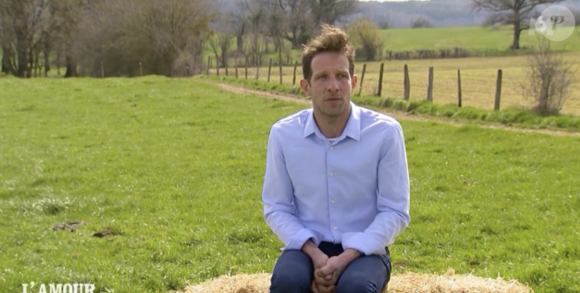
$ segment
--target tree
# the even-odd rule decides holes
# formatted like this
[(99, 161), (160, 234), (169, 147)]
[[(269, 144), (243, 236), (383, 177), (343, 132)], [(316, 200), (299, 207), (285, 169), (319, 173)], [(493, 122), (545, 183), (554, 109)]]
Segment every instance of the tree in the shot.
[(574, 64), (567, 60), (563, 60), (562, 55), (551, 51), (550, 46), (551, 41), (540, 35), (538, 45), (538, 49), (533, 51), (528, 58), (528, 65), (529, 67), (525, 82), (522, 85), (524, 97), (532, 100), (534, 112), (543, 115), (558, 114), (561, 110), (570, 93), (570, 87), (573, 83), (574, 71)]
[(365, 18), (361, 18), (356, 20), (349, 26), (348, 30), (349, 34), (352, 38), (353, 43), (360, 48), (362, 55), (364, 55), (368, 61), (374, 60), (378, 57), (380, 57), (380, 53), (384, 44), (384, 41), (379, 29), (376, 26), (371, 20)]
[(38, 58), (35, 58), (42, 49), (42, 32), (46, 30), (48, 6), (48, 0), (2, 0), (0, 3), (1, 30), (0, 41), (3, 53), (2, 64), (2, 71), (9, 72), (19, 77), (31, 77), (33, 68), (37, 66)]
[(381, 29), (388, 29), (389, 27), (389, 23), (388, 19), (384, 18), (383, 18), (379, 20), (377, 24), (380, 30)]
[(249, 23), (249, 18), (248, 11), (243, 0), (235, 0), (235, 5), (236, 9), (227, 13), (227, 18), (230, 20), (229, 25), (230, 30), (234, 35), (236, 39), (236, 48), (238, 53), (243, 53), (243, 43), (244, 37), (248, 32)]
[(332, 25), (357, 11), (357, 0), (310, 0), (312, 12), (314, 17), (314, 22), (317, 28), (323, 23)]
[(266, 43), (264, 40), (264, 36), (262, 33), (262, 28), (264, 25), (264, 14), (262, 10), (258, 10), (250, 13), (249, 25), (248, 44), (245, 49), (245, 53), (248, 57), (251, 64), (258, 66), (262, 65), (262, 58), (266, 50)]
[(416, 18), (411, 21), (411, 27), (414, 28), (428, 28), (432, 27), (432, 26), (431, 22), (427, 19), (421, 16), (421, 17)]
[(77, 67), (77, 62), (74, 56), (75, 41), (77, 40), (78, 33), (78, 25), (82, 16), (83, 8), (87, 5), (84, 1), (74, 0), (59, 0), (50, 2), (50, 23), (48, 31), (46, 32), (48, 52), (52, 49), (56, 50), (57, 64), (60, 67), (63, 57), (66, 69), (64, 77), (74, 77), (78, 76)]
[(303, 44), (307, 42), (311, 35), (319, 28), (322, 23), (334, 24), (345, 19), (357, 11), (357, 0), (244, 0), (245, 10), (249, 11), (248, 15), (249, 19), (253, 19), (256, 15), (260, 15), (263, 26), (262, 33), (271, 38), (275, 45), (278, 52), (281, 52), (278, 44), (282, 44), (282, 39), (288, 40), (292, 45), (293, 48), (298, 48)]
[(201, 71), (203, 43), (209, 35), (209, 24), (214, 16), (215, 9), (209, 0), (165, 0), (161, 6), (158, 0), (91, 0), (92, 4), (85, 8), (79, 24), (78, 44), (75, 48), (75, 57), (79, 64), (80, 75), (102, 76), (137, 76), (142, 74), (156, 74), (168, 76), (180, 76), (185, 72), (184, 68), (189, 68), (189, 73)]
[(565, 0), (482, 0), (472, 0), (472, 7), (474, 11), (486, 11), (491, 13), (484, 23), (484, 25), (504, 24), (505, 25), (513, 25), (513, 40), (510, 49), (515, 50), (520, 49), (519, 40), (520, 42), (520, 32), (529, 28), (529, 22), (535, 9), (538, 5), (558, 3)]

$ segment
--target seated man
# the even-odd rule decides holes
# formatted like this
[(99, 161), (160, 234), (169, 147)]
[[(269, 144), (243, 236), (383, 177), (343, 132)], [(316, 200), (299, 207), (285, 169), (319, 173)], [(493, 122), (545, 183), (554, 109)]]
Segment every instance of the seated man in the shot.
[(273, 270), (270, 292), (296, 293), (327, 292), (349, 293), (382, 292), (390, 280), (391, 264), (388, 246), (409, 224), (410, 190), (406, 153), (402, 128), (398, 122), (389, 116), (357, 106), (349, 100), (358, 79), (353, 73), (354, 50), (345, 33), (338, 28), (324, 25), (321, 34), (305, 47), (302, 58), (304, 79), (299, 82), (305, 93), (311, 97), (312, 107), (282, 119), (272, 126), (268, 140), (266, 165), (262, 197), (265, 221), (285, 246)]

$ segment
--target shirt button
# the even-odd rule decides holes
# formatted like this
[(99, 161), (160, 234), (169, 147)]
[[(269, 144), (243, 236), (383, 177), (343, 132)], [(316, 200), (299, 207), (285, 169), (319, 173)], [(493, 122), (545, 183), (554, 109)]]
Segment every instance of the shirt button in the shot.
[(330, 146), (329, 149), (332, 150), (333, 150), (333, 146)]
[(331, 172), (330, 171), (329, 176), (333, 176), (333, 173)]
[(337, 227), (335, 226), (332, 228), (335, 230), (337, 230)]
[(331, 203), (334, 204), (335, 202), (334, 198), (333, 200), (332, 198)]

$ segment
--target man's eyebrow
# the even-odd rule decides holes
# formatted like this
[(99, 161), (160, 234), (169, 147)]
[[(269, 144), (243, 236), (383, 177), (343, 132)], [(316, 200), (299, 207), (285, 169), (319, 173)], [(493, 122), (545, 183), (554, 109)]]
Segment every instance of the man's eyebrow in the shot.
[(315, 77), (317, 77), (321, 75), (328, 74), (327, 70), (323, 70), (313, 75)]
[[(315, 77), (326, 74), (329, 74), (329, 70), (327, 69), (320, 71), (313, 75), (313, 77)], [(335, 73), (340, 73), (338, 74), (345, 73), (349, 73), (349, 70), (345, 69), (338, 69), (336, 70), (331, 70)]]

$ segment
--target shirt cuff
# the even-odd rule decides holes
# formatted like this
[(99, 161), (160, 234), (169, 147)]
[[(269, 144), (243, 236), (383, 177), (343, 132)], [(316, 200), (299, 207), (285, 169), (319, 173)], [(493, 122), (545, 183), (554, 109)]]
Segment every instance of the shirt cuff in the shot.
[(295, 235), (291, 237), (287, 244), (285, 249), (289, 250), (290, 249), (301, 250), (303, 245), (310, 239), (311, 239), (317, 247), (320, 243), (320, 240), (315, 236), (314, 232), (309, 229), (303, 228), (302, 227)]
[(365, 233), (361, 232), (350, 232), (348, 233), (344, 233), (342, 237), (342, 245), (344, 250), (349, 249), (353, 249), (357, 250), (365, 255), (380, 254), (385, 254), (386, 252), (385, 245), (384, 245), (373, 237)]

